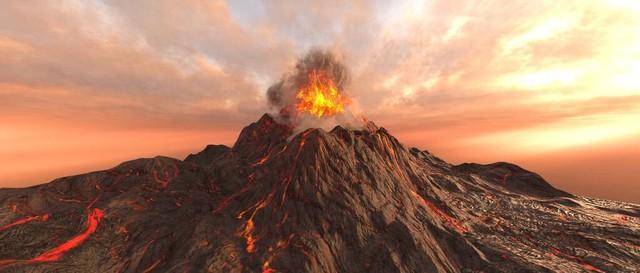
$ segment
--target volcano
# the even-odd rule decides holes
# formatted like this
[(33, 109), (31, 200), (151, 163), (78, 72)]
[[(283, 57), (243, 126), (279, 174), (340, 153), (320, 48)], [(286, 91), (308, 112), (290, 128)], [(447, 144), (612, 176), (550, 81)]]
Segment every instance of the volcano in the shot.
[(244, 128), (234, 146), (211, 145), (183, 160), (159, 157), (128, 161), (108, 170), (57, 179), (49, 183), (22, 189), (0, 189), (0, 272), (290, 272), (638, 272), (640, 268), (640, 205), (577, 196), (554, 188), (538, 175), (508, 163), (451, 165), (426, 151), (404, 146), (386, 130), (369, 122), (363, 129), (355, 130), (338, 126), (330, 131), (310, 129), (298, 133), (265, 114), (260, 120)]

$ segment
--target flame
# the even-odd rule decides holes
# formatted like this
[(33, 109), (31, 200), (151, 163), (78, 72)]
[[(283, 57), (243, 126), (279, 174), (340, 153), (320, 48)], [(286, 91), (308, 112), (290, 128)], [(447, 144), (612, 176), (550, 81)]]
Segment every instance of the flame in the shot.
[(297, 100), (296, 108), (298, 112), (306, 112), (316, 117), (331, 116), (343, 112), (345, 106), (349, 105), (352, 102), (342, 94), (333, 81), (326, 73), (318, 70), (312, 70), (308, 75), (308, 83), (304, 86), (300, 88), (296, 96)]

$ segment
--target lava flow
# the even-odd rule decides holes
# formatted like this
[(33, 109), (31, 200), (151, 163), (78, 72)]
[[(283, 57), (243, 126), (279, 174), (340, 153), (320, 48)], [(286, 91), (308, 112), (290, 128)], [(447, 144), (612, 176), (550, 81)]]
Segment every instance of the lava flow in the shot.
[(414, 191), (411, 191), (412, 195), (418, 199), (422, 204), (426, 206), (446, 223), (460, 233), (465, 233), (469, 231), (467, 228), (458, 221), (447, 214), (441, 210), (439, 208), (429, 201), (425, 199)]
[(45, 262), (56, 261), (60, 259), (63, 255), (72, 249), (77, 247), (83, 243), (91, 234), (95, 232), (101, 219), (102, 219), (104, 215), (102, 210), (95, 208), (89, 215), (87, 219), (87, 229), (82, 233), (55, 248), (48, 251), (42, 254), (37, 257), (30, 260), (32, 262)]
[(327, 273), (364, 272), (389, 273), (514, 272), (620, 272), (637, 273), (640, 260), (640, 205), (578, 196), (556, 189), (539, 175), (509, 163), (477, 164), (473, 163), (451, 164), (424, 150), (406, 147), (385, 129), (367, 121), (363, 128), (342, 126), (330, 130), (292, 127), (339, 122), (350, 118), (349, 107), (344, 106), (344, 113), (328, 117), (325, 110), (317, 111), (322, 117), (296, 110), (296, 92), (308, 84), (309, 72), (317, 70), (327, 74), (340, 92), (348, 78), (328, 56), (314, 55), (297, 64), (296, 73), (272, 93), (273, 105), (289, 110), (289, 117), (265, 115), (242, 130), (233, 146), (212, 145), (181, 160), (164, 157), (144, 158), (128, 161), (108, 170), (57, 179), (49, 183), (22, 189), (0, 189), (0, 272), (23, 273), (69, 272), (188, 272)]
[(296, 96), (297, 100), (296, 109), (299, 112), (306, 112), (317, 117), (332, 116), (336, 114), (344, 112), (344, 108), (352, 102), (349, 99), (343, 95), (333, 81), (325, 72), (318, 70), (313, 70), (308, 75), (308, 83), (300, 88)]
[(15, 226), (27, 223), (33, 221), (41, 221), (43, 222), (48, 220), (50, 216), (48, 215), (50, 214), (42, 214), (44, 215), (30, 216), (25, 218), (19, 219), (9, 224), (0, 227), (0, 231), (3, 231)]
[[(56, 247), (32, 259), (26, 260), (10, 259), (0, 260), (0, 268), (18, 263), (28, 263), (51, 262), (59, 261), (62, 257), (64, 255), (71, 250), (79, 246), (87, 240), (91, 234), (95, 232), (99, 223), (104, 215), (102, 210), (96, 208), (88, 215), (87, 222), (87, 227), (85, 231), (71, 239)], [(49, 216), (50, 215), (46, 214), (42, 216), (36, 216), (32, 218), (26, 218), (31, 220), (25, 221), (39, 220), (44, 221), (48, 220)]]

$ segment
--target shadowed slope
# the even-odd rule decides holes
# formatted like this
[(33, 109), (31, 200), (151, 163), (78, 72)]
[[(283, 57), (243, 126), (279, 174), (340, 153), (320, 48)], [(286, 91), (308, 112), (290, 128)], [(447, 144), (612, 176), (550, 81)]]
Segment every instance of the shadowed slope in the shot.
[[(406, 148), (385, 130), (369, 123), (363, 131), (337, 127), (330, 131), (311, 129), (293, 135), (292, 130), (266, 115), (244, 129), (233, 147), (214, 145), (181, 161), (163, 157), (130, 161), (109, 170), (55, 180), (50, 183), (26, 189), (8, 189), (0, 191), (0, 226), (5, 227), (0, 232), (0, 272), (88, 272), (482, 272), (634, 272), (640, 262), (640, 207), (632, 204), (578, 197), (554, 188), (537, 175), (509, 163), (451, 165), (425, 151)], [(36, 259), (77, 236), (83, 236), (74, 247), (56, 256), (56, 261)], [(93, 223), (86, 213), (98, 209), (105, 215)], [(17, 261), (39, 260), (26, 263)]]

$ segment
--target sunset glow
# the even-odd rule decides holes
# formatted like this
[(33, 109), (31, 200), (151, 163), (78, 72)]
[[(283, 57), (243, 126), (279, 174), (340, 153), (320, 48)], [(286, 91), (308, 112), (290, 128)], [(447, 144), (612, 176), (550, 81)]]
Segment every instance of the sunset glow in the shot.
[[(316, 116), (329, 115), (351, 101), (365, 117), (388, 129), (407, 144), (426, 149), (449, 161), (513, 161), (546, 177), (553, 185), (580, 194), (640, 202), (640, 195), (631, 193), (640, 183), (637, 167), (626, 162), (640, 162), (640, 2), (632, 0), (506, 1), (394, 1), (387, 3), (362, 3), (310, 5), (296, 2), (268, 5), (252, 1), (186, 1), (179, 4), (150, 5), (139, 2), (71, 1), (33, 5), (20, 1), (4, 4), (0, 14), (0, 124), (0, 187), (25, 186), (98, 168), (110, 168), (124, 160), (161, 154), (181, 157), (200, 150), (207, 144), (232, 144), (241, 128), (267, 111), (265, 90), (283, 74), (302, 53), (317, 45), (343, 54), (352, 74), (347, 101), (329, 88), (302, 90), (297, 107)], [(586, 177), (566, 159), (584, 158), (584, 169), (602, 170)], [(558, 172), (565, 165), (567, 173)]]

